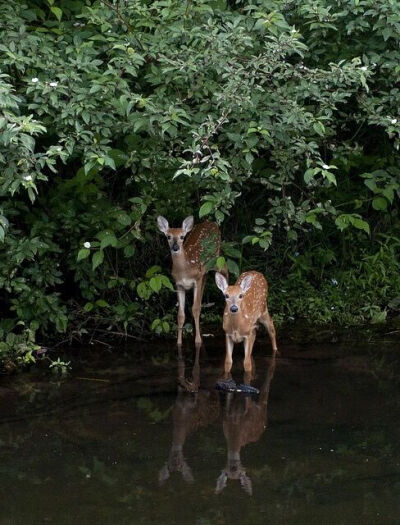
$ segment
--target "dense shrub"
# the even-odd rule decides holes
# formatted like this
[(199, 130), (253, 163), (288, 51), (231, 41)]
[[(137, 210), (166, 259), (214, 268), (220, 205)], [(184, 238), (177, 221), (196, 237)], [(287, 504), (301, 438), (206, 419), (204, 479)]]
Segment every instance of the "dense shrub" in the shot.
[(168, 255), (164, 241), (157, 235), (154, 218), (160, 212), (176, 223), (189, 213), (216, 219), (222, 225), (229, 268), (234, 272), (256, 266), (271, 278), (274, 309), (283, 316), (304, 316), (314, 321), (340, 320), (345, 323), (384, 319), (400, 294), (399, 249), (399, 66), (400, 6), (388, 0), (362, 0), (283, 2), (264, 0), (250, 2), (216, 1), (71, 0), (25, 1), (2, 5), (0, 57), (0, 192), (0, 274), (3, 341), (0, 352), (18, 351), (24, 356), (37, 331), (47, 337), (59, 331), (78, 336), (94, 329), (136, 333), (148, 328), (168, 332), (171, 327), (172, 285), (167, 277)]

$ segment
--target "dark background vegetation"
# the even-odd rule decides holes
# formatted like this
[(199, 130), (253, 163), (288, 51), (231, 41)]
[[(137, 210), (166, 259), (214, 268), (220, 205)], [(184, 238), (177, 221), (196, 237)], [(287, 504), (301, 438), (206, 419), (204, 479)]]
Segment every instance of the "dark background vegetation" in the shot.
[[(218, 221), (224, 236), (223, 254), (233, 275), (251, 268), (264, 272), (271, 285), (270, 309), (277, 321), (303, 318), (313, 323), (335, 322), (343, 325), (383, 322), (400, 309), (399, 132), (399, 63), (400, 3), (389, 0), (222, 1), (68, 0), (1, 2), (0, 38), (0, 285), (1, 289), (0, 360), (33, 361), (39, 342), (113, 333), (173, 332), (175, 299), (169, 279), (168, 247), (156, 228), (155, 218), (160, 213), (176, 226), (189, 214)], [(222, 304), (214, 285), (209, 284), (205, 300), (216, 300), (216, 306), (205, 310), (204, 320), (219, 321)]]

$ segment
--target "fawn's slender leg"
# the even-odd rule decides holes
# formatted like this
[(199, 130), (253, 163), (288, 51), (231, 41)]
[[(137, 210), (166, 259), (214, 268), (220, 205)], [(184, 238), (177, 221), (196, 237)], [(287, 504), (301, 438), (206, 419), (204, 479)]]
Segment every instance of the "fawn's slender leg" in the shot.
[(179, 346), (182, 345), (182, 330), (185, 320), (185, 289), (178, 286), (177, 288), (178, 304), (178, 313), (177, 317), (178, 329), (178, 334), (177, 343)]
[(234, 344), (232, 339), (227, 333), (226, 338), (226, 353), (224, 369), (225, 367), (225, 372), (227, 375), (230, 371), (232, 367), (232, 360), (233, 346)]
[(276, 334), (274, 325), (273, 320), (269, 314), (268, 309), (267, 307), (264, 313), (260, 318), (259, 321), (265, 326), (269, 334), (270, 339), (272, 344), (273, 351), (277, 353)]
[(196, 345), (195, 352), (195, 358), (192, 371), (193, 382), (197, 390), (198, 390), (200, 382), (200, 368), (199, 363), (200, 345)]
[(202, 341), (200, 331), (200, 325), (199, 321), (201, 309), (202, 298), (204, 290), (206, 276), (204, 274), (200, 279), (195, 282), (194, 286), (193, 303), (192, 312), (195, 324), (195, 344), (201, 344)]
[(245, 337), (244, 346), (245, 357), (244, 358), (244, 369), (246, 372), (252, 370), (252, 364), (251, 359), (252, 351), (255, 339), (255, 330), (253, 329), (249, 336)]
[(263, 404), (266, 406), (268, 402), (270, 387), (274, 375), (276, 364), (276, 353), (274, 353), (271, 358), (268, 368), (265, 380), (260, 390), (259, 403), (260, 405)]

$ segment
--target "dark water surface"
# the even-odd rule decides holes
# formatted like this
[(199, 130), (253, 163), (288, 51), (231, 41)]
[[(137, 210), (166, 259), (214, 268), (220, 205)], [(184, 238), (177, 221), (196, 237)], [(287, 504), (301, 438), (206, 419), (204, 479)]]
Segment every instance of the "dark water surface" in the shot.
[[(255, 376), (250, 383), (261, 390), (258, 397), (218, 393), (214, 387), (223, 365), (223, 341), (209, 338), (197, 356), (190, 342), (186, 342), (181, 361), (173, 344), (120, 349), (115, 352), (90, 355), (82, 351), (69, 377), (60, 380), (34, 372), (0, 379), (0, 524), (174, 524), (393, 524), (400, 524), (399, 390), (395, 375), (382, 357), (382, 347), (375, 352), (371, 343), (347, 345), (310, 345), (282, 347), (276, 362), (272, 360), (268, 341), (261, 338), (255, 344)], [(243, 382), (242, 350), (235, 348), (233, 376), (237, 382)], [(189, 392), (199, 385), (198, 393)]]

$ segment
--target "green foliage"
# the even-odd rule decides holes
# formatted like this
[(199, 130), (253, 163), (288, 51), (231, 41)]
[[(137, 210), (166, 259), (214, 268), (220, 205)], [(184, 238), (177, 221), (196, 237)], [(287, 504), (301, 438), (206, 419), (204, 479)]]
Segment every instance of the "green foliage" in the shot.
[(341, 265), (334, 252), (320, 246), (292, 258), (292, 265), (278, 287), (271, 287), (271, 310), (277, 312), (285, 319), (303, 318), (314, 323), (336, 322), (340, 325), (355, 325), (366, 322), (376, 324), (385, 321), (389, 310), (398, 311), (398, 302), (400, 298), (400, 278), (399, 239), (389, 238), (379, 244), (379, 249), (373, 254), (366, 253), (365, 249), (355, 248), (351, 253), (352, 264)]
[[(156, 232), (155, 217), (161, 213), (177, 224), (190, 212), (223, 225), (223, 236), (240, 255), (224, 251), (217, 262), (213, 245), (205, 250), (219, 269), (226, 264), (233, 275), (251, 267), (266, 271), (270, 280), (283, 289), (296, 276), (292, 297), (273, 299), (287, 312), (318, 320), (338, 319), (327, 310), (347, 299), (357, 311), (342, 320), (377, 318), (390, 309), (371, 276), (375, 270), (366, 261), (380, 253), (379, 234), (387, 235), (385, 254), (399, 230), (399, 78), (399, 5), (395, 2), (364, 0), (335, 2), (327, 0), (284, 3), (272, 0), (255, 0), (251, 2), (163, 2), (75, 0), (41, 2), (29, 0), (4, 4), (0, 24), (0, 271), (1, 301), (5, 317), (13, 319), (8, 332), (18, 335), (16, 321), (37, 326), (39, 337), (67, 331), (83, 334), (93, 328), (123, 333), (147, 329), (165, 333), (173, 327), (164, 310), (173, 304), (172, 285), (164, 271), (167, 250)], [(339, 264), (350, 295), (321, 295), (321, 282), (310, 278), (310, 266), (315, 275), (336, 274)], [(398, 291), (398, 279), (393, 274), (399, 250), (396, 246), (386, 259), (392, 279), (384, 291), (392, 300)], [(367, 292), (365, 302), (352, 300), (360, 288)]]

